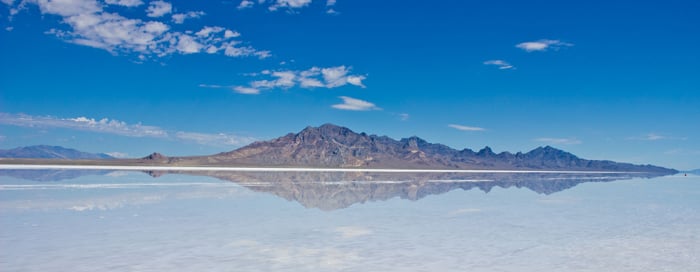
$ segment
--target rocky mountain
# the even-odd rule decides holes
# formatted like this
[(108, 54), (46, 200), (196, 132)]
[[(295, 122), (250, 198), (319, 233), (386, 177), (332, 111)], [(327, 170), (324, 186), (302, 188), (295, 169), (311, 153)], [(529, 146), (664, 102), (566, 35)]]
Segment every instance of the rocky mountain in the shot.
[(43, 159), (115, 159), (107, 154), (98, 153), (100, 154), (82, 152), (74, 149), (57, 146), (39, 145), (20, 147), (17, 148), (4, 150), (0, 150), (0, 158), (20, 158)]
[(298, 133), (290, 133), (282, 137), (267, 141), (259, 141), (233, 151), (216, 154), (211, 156), (170, 158), (167, 163), (182, 165), (224, 165), (247, 166), (342, 168), (465, 169), (499, 169), (609, 171), (676, 173), (676, 170), (649, 165), (637, 165), (607, 161), (582, 159), (570, 153), (548, 146), (540, 147), (526, 153), (512, 153), (508, 152), (494, 153), (488, 146), (476, 152), (469, 149), (457, 150), (441, 144), (430, 143), (418, 137), (413, 137), (396, 140), (385, 136), (369, 135), (365, 133), (357, 133), (347, 128), (329, 124), (318, 127), (308, 127)]

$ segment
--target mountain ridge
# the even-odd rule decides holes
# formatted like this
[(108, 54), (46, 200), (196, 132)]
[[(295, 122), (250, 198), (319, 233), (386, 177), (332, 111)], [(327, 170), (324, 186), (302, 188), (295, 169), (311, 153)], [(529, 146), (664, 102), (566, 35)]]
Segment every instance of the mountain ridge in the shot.
[(115, 159), (111, 156), (103, 153), (91, 153), (80, 151), (75, 149), (58, 146), (42, 145), (35, 145), (31, 146), (27, 146), (10, 149), (0, 149), (0, 158), (20, 158), (43, 159), (60, 159), (64, 160), (75, 159)]
[(477, 152), (467, 148), (459, 150), (437, 143), (431, 143), (416, 136), (396, 140), (386, 136), (355, 132), (346, 127), (329, 124), (325, 124), (318, 127), (309, 126), (297, 133), (289, 133), (281, 137), (265, 141), (258, 141), (237, 149), (208, 156), (190, 157), (173, 157), (167, 163), (186, 165), (228, 165), (251, 166), (286, 167), (355, 168), (398, 168), (421, 169), (470, 169), (479, 170), (502, 169), (537, 170), (577, 170), (657, 172), (676, 173), (676, 170), (652, 165), (637, 165), (606, 160), (589, 160), (580, 158), (573, 154), (550, 146), (538, 147), (526, 153), (519, 152), (515, 153), (506, 152), (496, 153), (487, 146)]
[[(34, 157), (30, 159), (2, 160), (6, 163), (34, 163), (38, 164), (45, 163), (99, 165), (202, 166), (239, 167), (278, 167), (372, 169), (418, 169), (471, 170), (593, 171), (618, 172), (635, 172), (675, 174), (678, 170), (650, 165), (637, 165), (606, 160), (594, 160), (582, 159), (571, 153), (549, 146), (539, 147), (525, 153), (495, 152), (487, 146), (477, 151), (466, 148), (460, 150), (438, 143), (431, 143), (416, 136), (396, 140), (387, 136), (369, 135), (363, 132), (357, 133), (348, 128), (330, 124), (325, 124), (318, 127), (309, 126), (296, 133), (290, 133), (277, 138), (265, 141), (258, 141), (234, 150), (206, 156), (167, 156), (157, 152), (141, 158), (129, 159), (109, 159), (77, 156), (80, 162), (72, 162), (67, 155), (57, 156), (64, 159), (46, 163), (41, 159), (54, 157)], [(90, 154), (71, 149), (64, 149), (79, 154)], [(58, 150), (62, 147), (50, 147)]]

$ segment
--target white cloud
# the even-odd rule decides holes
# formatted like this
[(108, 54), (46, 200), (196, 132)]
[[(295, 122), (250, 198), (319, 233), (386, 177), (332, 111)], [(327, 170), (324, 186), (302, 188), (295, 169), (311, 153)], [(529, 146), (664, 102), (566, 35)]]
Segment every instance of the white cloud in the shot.
[(405, 121), (409, 120), (410, 116), (408, 113), (402, 113), (398, 114), (398, 115), (401, 121)]
[(233, 38), (240, 37), (241, 35), (238, 31), (225, 30), (224, 34), (224, 38)]
[(509, 69), (514, 69), (516, 68), (509, 63), (503, 60), (489, 60), (482, 63), (485, 65), (491, 65), (496, 66), (500, 69), (504, 70)]
[(339, 234), (341, 238), (345, 239), (349, 239), (358, 237), (363, 236), (370, 235), (374, 232), (373, 231), (365, 227), (357, 226), (341, 226), (343, 227), (338, 227), (334, 229), (334, 233), (335, 232)]
[(249, 87), (236, 86), (232, 88), (235, 92), (243, 94), (259, 94), (260, 92), (260, 90), (256, 88), (250, 87)]
[[(273, 89), (277, 88), (288, 89), (297, 86), (304, 88), (336, 88), (350, 84), (356, 86), (365, 87), (362, 81), (367, 78), (363, 75), (350, 74), (351, 68), (344, 66), (338, 66), (325, 68), (313, 67), (306, 70), (289, 70), (273, 71), (265, 70), (259, 73), (251, 73), (248, 75), (257, 76), (264, 76), (269, 78), (252, 81), (248, 86), (237, 86), (243, 89), (250, 88), (258, 90), (265, 89)], [(259, 92), (251, 93), (249, 94), (256, 94)]]
[(214, 84), (199, 84), (198, 86), (202, 88), (224, 88), (225, 86)]
[[(234, 57), (255, 56), (261, 58), (270, 57), (270, 52), (258, 50), (250, 46), (241, 46), (242, 42), (231, 40), (237, 32), (223, 30), (206, 36), (191, 36), (192, 30), (181, 31), (173, 31), (169, 25), (159, 21), (147, 21), (125, 17), (117, 13), (105, 11), (105, 5), (95, 0), (62, 0), (58, 1), (38, 0), (28, 0), (21, 5), (37, 5), (42, 14), (55, 15), (60, 16), (63, 24), (46, 32), (71, 43), (103, 49), (114, 54), (131, 54), (137, 56), (141, 61), (155, 57), (162, 57), (174, 54), (215, 53), (225, 50), (224, 55)], [(150, 17), (159, 17), (172, 12), (172, 4), (162, 1), (154, 1), (149, 3), (148, 12)], [(194, 18), (204, 15), (203, 11), (174, 14), (171, 20), (175, 23), (181, 23), (188, 18)], [(116, 3), (135, 5), (136, 1), (112, 0)]]
[(275, 3), (268, 8), (271, 11), (275, 11), (279, 9), (279, 8), (298, 9), (304, 7), (308, 5), (313, 1), (311, 0), (276, 0)]
[(176, 24), (183, 24), (185, 20), (189, 19), (200, 18), (200, 17), (205, 15), (205, 12), (201, 11), (189, 11), (191, 12), (173, 14), (172, 17), (172, 21)]
[(204, 38), (208, 37), (213, 33), (218, 33), (226, 30), (222, 27), (215, 26), (213, 27), (206, 26), (199, 31), (195, 33), (196, 36)]
[(462, 131), (485, 131), (485, 129), (480, 127), (467, 126), (455, 124), (449, 124), (448, 127), (456, 129)]
[(90, 14), (102, 11), (102, 7), (97, 1), (93, 0), (56, 1), (41, 0), (34, 0), (37, 2), (27, 2), (30, 3), (35, 3), (39, 6), (41, 13), (46, 14), (53, 14), (65, 17), (74, 16), (84, 14)]
[(152, 1), (146, 11), (147, 11), (147, 16), (150, 17), (155, 17), (153, 18), (161, 17), (166, 14), (168, 14), (172, 12), (172, 4), (164, 1)]
[(557, 40), (542, 39), (537, 41), (525, 42), (517, 44), (516, 47), (524, 50), (528, 52), (539, 51), (546, 51), (550, 49), (558, 49), (564, 47), (568, 47), (573, 46), (573, 44), (564, 42)]
[(356, 86), (365, 87), (362, 83), (366, 76), (358, 76), (348, 75), (350, 69), (343, 66), (336, 66), (338, 67), (325, 68), (321, 69), (321, 73), (325, 82), (328, 88), (332, 88), (342, 86), (347, 84), (351, 84)]
[(240, 43), (235, 41), (233, 42), (222, 43), (222, 47), (224, 50), (224, 54), (231, 57), (252, 56), (256, 56), (261, 59), (263, 59), (271, 56), (270, 51), (259, 51), (249, 46), (245, 47), (235, 47)]
[(203, 45), (196, 41), (193, 37), (186, 34), (180, 34), (177, 39), (178, 41), (176, 48), (179, 52), (183, 54), (187, 54), (198, 53), (202, 49)]
[(676, 137), (672, 136), (662, 135), (655, 133), (649, 133), (645, 135), (638, 137), (628, 137), (628, 140), (637, 140), (648, 141), (669, 140), (685, 140), (688, 138), (684, 137)]
[(9, 6), (12, 6), (14, 2), (14, 0), (0, 0), (0, 2), (1, 2)]
[(338, 104), (332, 105), (332, 108), (343, 110), (361, 111), (382, 110), (374, 104), (370, 102), (358, 99), (345, 96), (338, 97), (343, 100), (343, 104)]
[(582, 141), (575, 138), (554, 138), (542, 137), (544, 138), (539, 138), (535, 139), (535, 141), (555, 145), (575, 145), (580, 144), (583, 142)]
[(168, 136), (167, 132), (161, 128), (139, 124), (128, 124), (122, 121), (105, 118), (99, 120), (85, 117), (67, 118), (60, 118), (49, 116), (34, 116), (23, 114), (18, 114), (0, 113), (0, 124), (27, 127), (50, 128), (62, 128), (96, 132), (114, 134), (132, 137), (150, 137), (163, 138)]
[(237, 7), (238, 9), (242, 9), (251, 8), (254, 4), (254, 2), (249, 0), (242, 0), (238, 6)]
[(227, 88), (232, 90), (237, 93), (244, 94), (254, 94), (252, 95), (258, 94), (261, 92), (259, 88), (252, 87), (236, 86), (228, 86), (212, 84), (199, 84), (199, 87), (204, 88), (211, 88), (216, 89)]
[(117, 158), (127, 158), (130, 156), (126, 153), (120, 152), (107, 152), (109, 153), (104, 153), (112, 157)]
[[(293, 14), (297, 10), (307, 7), (314, 1), (312, 0), (256, 0), (258, 1), (250, 0), (241, 0), (236, 8), (240, 10), (251, 8), (258, 4), (262, 6), (267, 6), (267, 9), (271, 11), (276, 11), (280, 9), (284, 9)], [(336, 14), (337, 12), (331, 8), (336, 5), (337, 0), (326, 0), (324, 5), (328, 8), (326, 11), (327, 13)]]
[(106, 0), (105, 3), (112, 5), (117, 5), (127, 7), (136, 7), (141, 5), (144, 4), (141, 0)]
[(251, 137), (242, 137), (240, 136), (221, 133), (215, 134), (204, 133), (190, 132), (175, 132), (175, 137), (181, 140), (192, 141), (202, 145), (223, 146), (241, 146), (255, 141), (255, 139)]
[(231, 134), (218, 133), (214, 134), (206, 133), (178, 131), (168, 131), (159, 127), (140, 124), (129, 124), (125, 122), (117, 120), (105, 118), (101, 119), (88, 118), (83, 116), (74, 118), (60, 118), (49, 116), (34, 116), (23, 114), (0, 113), (0, 125), (10, 125), (23, 127), (42, 128), (51, 128), (68, 129), (125, 136), (130, 137), (140, 137), (159, 138), (189, 142), (205, 145), (220, 146), (238, 146), (253, 142), (255, 139), (251, 137), (239, 136)]

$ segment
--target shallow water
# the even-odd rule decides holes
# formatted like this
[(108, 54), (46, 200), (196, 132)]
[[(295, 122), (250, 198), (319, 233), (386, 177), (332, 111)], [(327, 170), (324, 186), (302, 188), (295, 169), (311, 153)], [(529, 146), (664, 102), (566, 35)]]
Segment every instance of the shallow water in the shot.
[(506, 271), (700, 271), (700, 177), (676, 175), (649, 179), (622, 176), (532, 175), (500, 175), (440, 176), (413, 174), (397, 175), (372, 175), (332, 173), (208, 173), (204, 175), (104, 171), (60, 172), (44, 171), (0, 176), (0, 271)]

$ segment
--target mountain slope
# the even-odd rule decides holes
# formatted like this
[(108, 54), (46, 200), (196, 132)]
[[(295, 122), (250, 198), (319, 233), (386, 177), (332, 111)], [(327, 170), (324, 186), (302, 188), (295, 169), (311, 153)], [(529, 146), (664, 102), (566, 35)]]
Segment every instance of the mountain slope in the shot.
[(58, 146), (38, 145), (33, 146), (28, 146), (5, 150), (0, 150), (0, 158), (21, 158), (44, 159), (115, 159), (107, 154), (98, 154), (82, 152), (77, 150)]
[(581, 159), (570, 153), (548, 146), (538, 148), (526, 153), (519, 153), (514, 154), (507, 152), (496, 154), (488, 147), (476, 152), (469, 149), (457, 150), (444, 145), (431, 143), (417, 137), (413, 137), (396, 140), (387, 137), (354, 132), (347, 128), (329, 124), (318, 127), (308, 127), (298, 133), (290, 133), (282, 137), (267, 141), (256, 142), (236, 150), (203, 157), (178, 158), (171, 161), (181, 164), (257, 166), (300, 167), (379, 168), (451, 169), (501, 169), (548, 170), (633, 171), (675, 173), (676, 170), (653, 166)]

